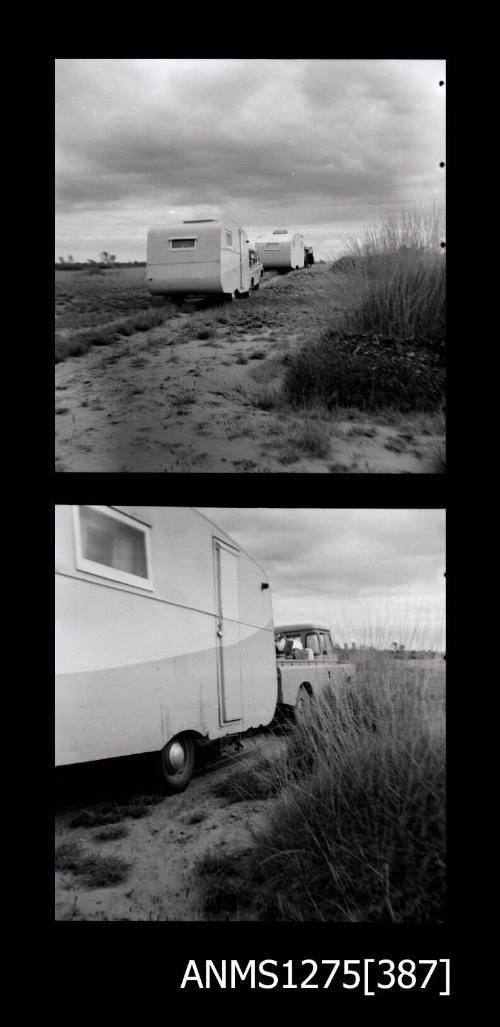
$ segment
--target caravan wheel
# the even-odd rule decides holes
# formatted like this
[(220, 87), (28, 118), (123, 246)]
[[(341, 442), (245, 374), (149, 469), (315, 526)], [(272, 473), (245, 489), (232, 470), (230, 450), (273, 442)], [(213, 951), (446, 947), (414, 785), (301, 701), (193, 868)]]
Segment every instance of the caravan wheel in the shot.
[(170, 794), (182, 792), (187, 786), (193, 773), (195, 752), (193, 739), (183, 735), (178, 735), (169, 741), (160, 754), (160, 766), (161, 782), (165, 791)]

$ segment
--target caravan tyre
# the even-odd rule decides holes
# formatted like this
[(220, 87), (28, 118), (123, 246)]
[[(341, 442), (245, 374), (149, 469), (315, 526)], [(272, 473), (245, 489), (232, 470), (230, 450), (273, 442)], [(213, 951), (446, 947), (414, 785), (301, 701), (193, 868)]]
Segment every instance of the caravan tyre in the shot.
[(160, 767), (161, 783), (165, 792), (172, 794), (182, 792), (187, 786), (193, 773), (195, 752), (193, 739), (184, 735), (178, 735), (169, 741), (160, 754)]

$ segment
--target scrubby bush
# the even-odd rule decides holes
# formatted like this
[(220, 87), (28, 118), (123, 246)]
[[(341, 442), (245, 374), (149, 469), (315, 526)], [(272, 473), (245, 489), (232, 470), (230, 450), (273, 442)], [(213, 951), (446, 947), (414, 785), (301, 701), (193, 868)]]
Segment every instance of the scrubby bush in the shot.
[(435, 409), (441, 402), (444, 390), (446, 314), (445, 307), (446, 272), (444, 255), (440, 248), (442, 233), (442, 215), (438, 208), (406, 210), (397, 216), (390, 215), (367, 230), (364, 237), (349, 244), (347, 253), (332, 264), (332, 281), (338, 306), (332, 325), (305, 343), (289, 360), (284, 382), (285, 393), (294, 404), (324, 402), (329, 406), (355, 406), (362, 409), (393, 407), (403, 411)]
[(130, 865), (124, 860), (114, 856), (106, 856), (82, 850), (78, 844), (72, 841), (63, 842), (57, 847), (55, 855), (55, 870), (65, 873), (69, 872), (81, 878), (83, 884), (92, 888), (114, 886), (124, 881), (129, 873)]
[(337, 406), (350, 406), (372, 410), (383, 406), (394, 407), (403, 411), (436, 409), (443, 397), (445, 381), (444, 368), (434, 346), (417, 340), (403, 344), (394, 339), (378, 335), (342, 334), (337, 331), (327, 331), (314, 342), (291, 356), (288, 363), (284, 379), (284, 390), (289, 400), (295, 405), (324, 403), (330, 409)]
[(286, 787), (276, 802), (267, 826), (260, 831), (254, 855), (256, 865), (267, 868), (267, 883), (259, 899), (266, 918), (311, 921), (358, 921), (429, 922), (445, 919), (445, 760), (444, 733), (430, 729), (425, 679), (408, 670), (379, 668), (372, 677), (361, 672), (356, 682), (324, 697), (317, 706), (307, 710), (290, 741), (285, 762)]
[(242, 852), (237, 860), (220, 853), (211, 854), (201, 868), (207, 912), (247, 911), (253, 919), (281, 921), (427, 923), (445, 920), (445, 785), (444, 672), (437, 676), (422, 666), (407, 667), (391, 660), (387, 653), (365, 653), (354, 680), (329, 691), (303, 709), (281, 755), (241, 770), (237, 783), (227, 785), (224, 794), (235, 801), (249, 797), (267, 802), (267, 814), (253, 834), (253, 846)]

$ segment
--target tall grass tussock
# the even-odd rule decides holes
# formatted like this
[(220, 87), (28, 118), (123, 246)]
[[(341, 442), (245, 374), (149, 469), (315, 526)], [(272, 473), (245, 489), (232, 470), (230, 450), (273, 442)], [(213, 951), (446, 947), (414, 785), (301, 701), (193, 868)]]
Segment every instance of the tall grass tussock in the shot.
[[(250, 883), (246, 898), (261, 920), (323, 922), (439, 922), (445, 918), (445, 774), (444, 695), (426, 669), (416, 666), (412, 669), (375, 652), (358, 669), (356, 680), (326, 694), (304, 711), (289, 738), (283, 758), (276, 760), (272, 784), (268, 760), (264, 769), (263, 793), (275, 796), (264, 825), (256, 832), (254, 847), (245, 856), (245, 875)], [(254, 767), (249, 794), (256, 794)], [(245, 790), (241, 778), (237, 790)]]
[(352, 240), (345, 255), (332, 265), (332, 285), (341, 309), (333, 326), (318, 335), (291, 358), (285, 378), (285, 390), (292, 403), (325, 401), (331, 406), (356, 406), (363, 409), (391, 406), (404, 410), (429, 410), (438, 407), (444, 392), (444, 373), (446, 269), (441, 243), (443, 232), (441, 211), (433, 208), (404, 210), (399, 216), (391, 215), (368, 229), (361, 240)]

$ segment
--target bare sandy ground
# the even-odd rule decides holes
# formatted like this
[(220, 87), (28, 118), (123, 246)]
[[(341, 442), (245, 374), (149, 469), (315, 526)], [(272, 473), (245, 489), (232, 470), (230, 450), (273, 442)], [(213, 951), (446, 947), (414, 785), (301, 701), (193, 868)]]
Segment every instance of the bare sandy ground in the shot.
[[(207, 921), (203, 913), (199, 879), (194, 869), (197, 861), (207, 852), (235, 853), (250, 846), (252, 841), (251, 831), (266, 813), (268, 801), (249, 800), (230, 804), (226, 798), (218, 797), (213, 792), (215, 784), (233, 772), (235, 766), (226, 764), (192, 780), (184, 794), (164, 798), (144, 819), (125, 819), (129, 834), (124, 839), (97, 841), (95, 828), (69, 828), (69, 822), (75, 815), (75, 808), (60, 810), (56, 817), (56, 845), (68, 841), (77, 842), (86, 853), (118, 856), (131, 865), (126, 881), (113, 887), (88, 888), (82, 885), (79, 877), (69, 873), (56, 873), (55, 894), (55, 920)], [(245, 738), (245, 749), (251, 759), (262, 753), (277, 752), (283, 741), (270, 734)], [(85, 809), (95, 808), (99, 803), (86, 803)]]
[[(241, 322), (200, 312), (179, 313), (161, 325), (104, 347), (95, 347), (83, 356), (68, 359), (56, 366), (56, 470), (76, 472), (225, 472), (420, 473), (432, 471), (432, 458), (442, 438), (434, 415), (365, 415), (357, 411), (311, 415), (276, 408), (264, 409), (255, 404), (267, 389), (278, 390), (284, 371), (286, 354), (299, 344), (297, 335), (263, 324), (249, 331), (246, 311), (251, 310), (252, 298), (237, 304), (242, 312)], [(309, 425), (327, 438), (326, 455), (316, 456), (303, 436)], [(268, 283), (268, 288), (283, 288), (280, 279)]]

